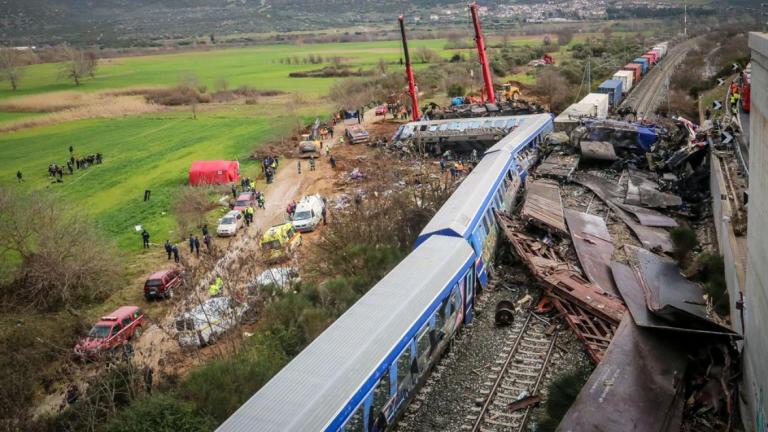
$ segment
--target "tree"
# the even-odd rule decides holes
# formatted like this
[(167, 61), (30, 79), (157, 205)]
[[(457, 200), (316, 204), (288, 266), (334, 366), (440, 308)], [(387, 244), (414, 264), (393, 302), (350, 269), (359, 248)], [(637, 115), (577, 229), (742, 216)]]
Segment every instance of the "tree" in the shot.
[(11, 48), (0, 48), (0, 81), (5, 80), (9, 81), (13, 91), (17, 90), (21, 78), (23, 74), (23, 67), (25, 63), (22, 53), (19, 50)]
[(83, 78), (89, 76), (94, 77), (97, 64), (97, 59), (94, 53), (76, 49), (66, 45), (62, 50), (64, 60), (60, 65), (60, 76), (66, 79), (72, 79), (78, 87)]
[(4, 300), (5, 304), (45, 311), (76, 307), (103, 299), (120, 283), (123, 268), (120, 263), (114, 247), (95, 230), (92, 222), (84, 219), (49, 192), (22, 193), (6, 188), (0, 188), (0, 274), (10, 275), (10, 282), (0, 290), (0, 299)]
[(557, 112), (563, 109), (569, 93), (569, 88), (568, 83), (564, 76), (558, 71), (551, 67), (542, 70), (538, 73), (534, 89), (537, 94), (543, 96), (547, 101), (550, 107), (550, 111)]
[(424, 47), (419, 47), (414, 50), (413, 55), (413, 61), (416, 63), (434, 63), (440, 61), (441, 57), (437, 52), (431, 49)]

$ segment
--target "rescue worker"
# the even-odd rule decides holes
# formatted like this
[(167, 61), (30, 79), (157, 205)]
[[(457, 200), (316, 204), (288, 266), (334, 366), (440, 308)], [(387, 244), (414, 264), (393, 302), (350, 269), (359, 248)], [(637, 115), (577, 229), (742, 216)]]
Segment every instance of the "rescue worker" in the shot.
[(249, 205), (250, 206), (246, 209), (247, 217), (248, 218), (250, 223), (253, 223), (254, 217), (254, 211), (253, 207)]
[(263, 194), (259, 194), (259, 195), (257, 198), (258, 207), (262, 209), (265, 209), (265, 199)]
[(17, 180), (19, 183), (24, 182), (23, 177), (23, 175), (21, 171), (19, 169), (16, 174)]
[(166, 240), (166, 242), (164, 244), (165, 251), (167, 252), (167, 259), (169, 260), (171, 259), (172, 251), (172, 246), (169, 240)]
[(150, 237), (150, 235), (146, 229), (143, 229), (142, 233), (141, 234), (143, 241), (143, 246), (145, 249), (150, 247), (149, 241)]
[(298, 174), (301, 174), (301, 161), (299, 161), (301, 160), (297, 161), (297, 164)]
[(211, 242), (211, 237), (209, 234), (205, 234), (204, 237), (204, 242), (206, 246), (208, 252), (210, 253), (211, 249), (211, 245), (212, 241)]
[(309, 163), (310, 165), (310, 171), (315, 171), (315, 162), (314, 155), (312, 155), (311, 154)]
[(238, 198), (237, 197), (237, 189), (235, 184), (234, 183), (231, 187), (231, 191), (234, 199)]
[(204, 224), (202, 228), (202, 234), (204, 237), (209, 234), (209, 229), (207, 225), (208, 224)]
[(221, 290), (223, 287), (223, 281), (221, 277), (217, 276), (213, 282), (209, 287), (209, 296), (212, 297), (216, 297), (220, 295), (221, 294)]
[(189, 237), (189, 242), (190, 252), (191, 254), (194, 253), (194, 238), (193, 234), (190, 234)]
[(177, 263), (178, 264), (180, 262), (179, 251), (177, 246), (175, 245), (172, 246), (172, 251), (174, 258), (175, 263)]

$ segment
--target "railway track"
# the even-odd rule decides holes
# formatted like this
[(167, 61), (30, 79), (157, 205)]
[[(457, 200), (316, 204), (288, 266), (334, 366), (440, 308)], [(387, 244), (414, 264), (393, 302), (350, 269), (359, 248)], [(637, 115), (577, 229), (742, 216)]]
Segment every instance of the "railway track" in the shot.
[(651, 115), (656, 110), (663, 99), (663, 95), (667, 90), (665, 87), (668, 79), (679, 64), (685, 57), (688, 51), (696, 46), (697, 38), (693, 38), (683, 42), (671, 48), (667, 56), (649, 72), (647, 76), (642, 80), (630, 95), (620, 106), (624, 107), (630, 106), (640, 115), (647, 117)]
[(552, 355), (558, 335), (557, 331), (547, 334), (549, 325), (530, 313), (524, 321), (516, 321), (514, 330), (507, 341), (508, 345), (502, 350), (501, 356), (490, 370), (494, 373), (483, 386), (483, 391), (486, 395), (481, 407), (475, 407), (470, 418), (475, 419), (473, 423), (461, 429), (484, 432), (515, 432), (524, 430), (529, 419), (532, 406), (512, 411), (509, 405), (530, 395), (537, 395)]

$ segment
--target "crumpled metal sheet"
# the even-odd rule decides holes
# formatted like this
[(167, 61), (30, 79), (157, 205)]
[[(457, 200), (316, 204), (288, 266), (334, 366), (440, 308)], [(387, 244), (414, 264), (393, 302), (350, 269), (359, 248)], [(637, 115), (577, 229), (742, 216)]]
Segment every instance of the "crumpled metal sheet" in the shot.
[(616, 431), (627, 432), (676, 432), (680, 431), (684, 398), (683, 379), (688, 361), (683, 345), (672, 335), (641, 328), (634, 324), (630, 316), (625, 316), (602, 360), (596, 368), (557, 428), (558, 432)]
[(676, 220), (652, 209), (645, 208), (626, 204), (618, 204), (622, 209), (634, 215), (642, 225), (654, 227), (677, 227), (678, 225)]
[(580, 159), (579, 155), (563, 155), (553, 153), (546, 158), (539, 166), (536, 170), (537, 175), (543, 177), (547, 177), (559, 179), (568, 179), (573, 174), (577, 167)]
[(703, 330), (680, 327), (673, 322), (669, 322), (655, 315), (647, 308), (645, 296), (643, 289), (632, 268), (624, 264), (616, 262), (611, 262), (611, 270), (617, 287), (636, 325), (646, 328), (689, 333), (694, 334), (718, 336), (739, 337), (731, 332), (725, 332), (714, 330)]
[(633, 232), (643, 245), (645, 247), (652, 250), (661, 250), (666, 252), (670, 252), (674, 249), (668, 232), (662, 229), (654, 227), (646, 227), (635, 221), (630, 214), (619, 207), (616, 203), (616, 199), (621, 199), (621, 193), (618, 186), (610, 184), (608, 181), (593, 175), (582, 173), (578, 173), (572, 176), (572, 181), (578, 183), (591, 190), (606, 203), (606, 204)]
[(618, 160), (613, 144), (605, 141), (586, 141), (584, 140), (579, 143), (582, 159), (586, 159), (610, 161)]
[(559, 184), (555, 181), (542, 179), (529, 182), (526, 183), (526, 188), (525, 201), (520, 214), (523, 219), (530, 222), (550, 228), (561, 233), (566, 234), (567, 230), (563, 214), (563, 207)]
[(676, 195), (658, 190), (658, 184), (639, 171), (629, 169), (629, 180), (626, 198), (624, 202), (631, 205), (638, 205), (646, 207), (659, 208), (676, 207), (682, 205), (682, 199)]
[(656, 317), (677, 328), (694, 330), (740, 337), (736, 332), (729, 328), (713, 321), (708, 317), (702, 290), (698, 285), (683, 277), (677, 264), (671, 260), (652, 253), (642, 248), (626, 245), (625, 247), (629, 256), (634, 256), (633, 265), (635, 269), (638, 281), (643, 290), (647, 309)]
[(605, 222), (601, 217), (567, 209), (564, 213), (575, 249), (583, 270), (589, 280), (606, 292), (616, 295), (619, 295), (614, 284), (609, 265), (614, 249), (610, 234)]

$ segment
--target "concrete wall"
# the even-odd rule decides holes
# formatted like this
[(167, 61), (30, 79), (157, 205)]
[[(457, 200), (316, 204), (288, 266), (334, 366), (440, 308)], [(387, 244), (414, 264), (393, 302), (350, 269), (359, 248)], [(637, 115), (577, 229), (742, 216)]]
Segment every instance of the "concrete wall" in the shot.
[(752, 51), (752, 102), (750, 120), (750, 198), (748, 206), (747, 275), (746, 283), (745, 314), (746, 327), (744, 347), (744, 359), (745, 377), (742, 391), (747, 400), (747, 411), (752, 417), (745, 419), (746, 426), (759, 432), (768, 431), (765, 418), (768, 411), (768, 33), (750, 33), (749, 44)]

